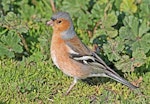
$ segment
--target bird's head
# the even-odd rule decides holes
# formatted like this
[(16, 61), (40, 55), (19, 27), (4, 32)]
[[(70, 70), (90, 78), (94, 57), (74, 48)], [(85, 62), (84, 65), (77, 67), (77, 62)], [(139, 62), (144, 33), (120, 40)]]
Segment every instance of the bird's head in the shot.
[(53, 15), (52, 14), (51, 20), (47, 22), (47, 26), (48, 25), (52, 26), (53, 30), (61, 33), (63, 38), (65, 39), (73, 37), (76, 33), (75, 33), (71, 17), (70, 17), (69, 13), (65, 12), (59, 12), (57, 13)]

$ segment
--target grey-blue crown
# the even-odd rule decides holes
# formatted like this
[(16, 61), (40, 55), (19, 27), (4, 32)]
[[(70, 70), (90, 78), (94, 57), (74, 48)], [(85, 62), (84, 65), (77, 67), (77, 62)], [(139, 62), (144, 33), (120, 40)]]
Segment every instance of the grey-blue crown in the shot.
[(63, 18), (70, 21), (71, 22), (72, 22), (71, 19), (70, 15), (68, 14), (70, 13), (64, 12), (58, 12), (52, 16), (51, 19), (54, 20), (61, 18)]

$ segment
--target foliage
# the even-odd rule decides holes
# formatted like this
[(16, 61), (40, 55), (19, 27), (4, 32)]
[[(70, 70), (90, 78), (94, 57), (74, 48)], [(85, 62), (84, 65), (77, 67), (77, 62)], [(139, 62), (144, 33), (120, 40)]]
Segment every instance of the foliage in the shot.
[[(89, 41), (94, 44), (98, 44), (99, 48), (103, 51), (99, 52), (104, 55), (101, 56), (107, 56), (109, 61), (113, 62), (116, 67), (121, 70), (125, 72), (130, 71), (134, 71), (135, 67), (139, 67), (146, 64), (149, 56), (150, 49), (149, 45), (150, 45), (149, 41), (150, 37), (150, 23), (149, 19), (150, 13), (149, 4), (150, 4), (149, 0), (138, 1), (132, 0), (133, 1), (127, 0), (118, 1), (110, 0), (98, 0), (100, 1), (92, 0), (81, 1), (79, 0), (70, 1), (64, 0), (55, 1), (55, 3), (58, 11), (66, 11), (70, 13), (73, 19), (75, 28), (78, 35), (82, 38), (83, 42), (89, 45)], [(0, 58), (21, 58), (24, 56), (29, 56), (33, 54), (41, 54), (44, 56), (40, 59), (44, 60), (49, 58), (49, 49), (51, 33), (51, 29), (45, 25), (46, 20), (48, 20), (52, 14), (52, 10), (49, 1), (41, 0), (43, 1), (38, 1), (34, 0), (30, 1), (9, 0), (7, 1), (1, 1), (1, 9), (0, 28), (1, 32), (0, 41)], [(127, 65), (129, 67), (123, 67)]]
[[(48, 31), (44, 31), (46, 30), (46, 24), (45, 26), (46, 18), (43, 17), (45, 17), (49, 18), (52, 12), (51, 11), (43, 12), (45, 11), (51, 8), (50, 7), (45, 1), (32, 1), (32, 3), (31, 3), (28, 1), (15, 1), (9, 0), (11, 1), (2, 1), (2, 6), (1, 4), (2, 9), (1, 10), (0, 27), (1, 31), (0, 36), (0, 47), (2, 48), (0, 52), (0, 57), (3, 58), (15, 58), (19, 59), (23, 57), (24, 56), (29, 56), (32, 54), (41, 52), (45, 60), (47, 58), (44, 54), (50, 50), (48, 48), (47, 45), (45, 49), (44, 46), (49, 43), (48, 42), (50, 37), (48, 34)], [(11, 46), (8, 45), (13, 45), (13, 47)], [(16, 48), (17, 49), (12, 49), (12, 48)], [(7, 38), (4, 40), (2, 39)], [(42, 43), (47, 42), (44, 44)], [(44, 8), (41, 7), (45, 6), (44, 7)], [(49, 56), (49, 54), (46, 55)]]

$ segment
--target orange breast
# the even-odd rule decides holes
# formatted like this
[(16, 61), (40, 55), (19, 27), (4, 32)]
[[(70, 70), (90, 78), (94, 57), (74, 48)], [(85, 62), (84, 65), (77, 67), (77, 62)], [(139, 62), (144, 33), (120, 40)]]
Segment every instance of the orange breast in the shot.
[(57, 33), (53, 35), (51, 45), (51, 56), (53, 61), (56, 66), (66, 74), (69, 76), (80, 78), (85, 78), (90, 74), (90, 70), (89, 67), (78, 62), (77, 62), (69, 57), (68, 49), (65, 43), (61, 38), (59, 34), (57, 34)]

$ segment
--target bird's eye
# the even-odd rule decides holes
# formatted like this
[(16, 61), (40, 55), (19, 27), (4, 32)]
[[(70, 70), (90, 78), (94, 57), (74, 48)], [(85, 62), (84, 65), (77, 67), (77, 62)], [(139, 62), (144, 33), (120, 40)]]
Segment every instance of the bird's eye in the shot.
[(56, 22), (58, 23), (59, 24), (63, 21), (60, 20)]

